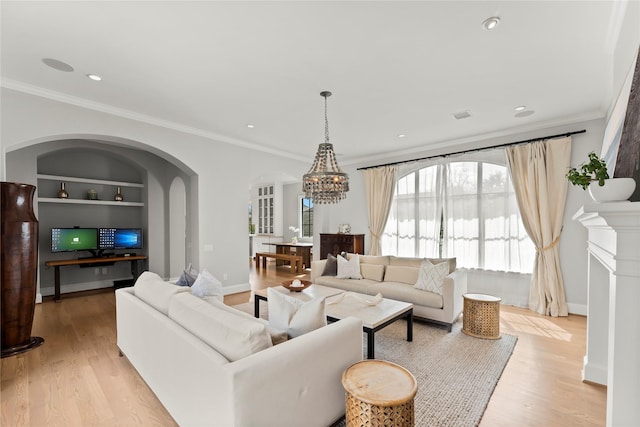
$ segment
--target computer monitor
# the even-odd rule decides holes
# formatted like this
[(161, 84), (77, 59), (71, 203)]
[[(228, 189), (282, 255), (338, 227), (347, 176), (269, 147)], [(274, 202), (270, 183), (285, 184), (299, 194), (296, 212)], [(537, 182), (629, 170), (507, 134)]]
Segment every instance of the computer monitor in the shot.
[(141, 228), (100, 228), (99, 233), (100, 237), (99, 244), (101, 250), (110, 249), (119, 249), (123, 250), (138, 249), (143, 249), (143, 236)]
[(51, 228), (51, 252), (54, 253), (59, 252), (82, 251), (94, 251), (99, 249), (98, 240), (98, 228)]

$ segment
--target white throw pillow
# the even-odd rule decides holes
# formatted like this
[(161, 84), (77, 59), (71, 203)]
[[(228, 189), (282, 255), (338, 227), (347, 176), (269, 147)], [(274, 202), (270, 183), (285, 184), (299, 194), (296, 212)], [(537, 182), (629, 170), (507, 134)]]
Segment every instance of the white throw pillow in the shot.
[(325, 298), (316, 298), (306, 302), (288, 296), (269, 287), (267, 293), (268, 301), (269, 325), (278, 330), (286, 330), (289, 336), (293, 338), (327, 325), (325, 310)]
[(414, 288), (421, 290), (433, 292), (442, 295), (442, 288), (445, 278), (449, 273), (449, 266), (447, 262), (443, 262), (435, 265), (424, 259), (419, 270), (418, 280), (414, 286)]
[(336, 278), (343, 279), (362, 279), (360, 271), (360, 263), (358, 254), (353, 254), (349, 260), (346, 259), (341, 256), (337, 256), (338, 264), (337, 273)]
[(204, 268), (191, 287), (191, 293), (196, 296), (203, 298), (213, 296), (222, 301), (223, 299), (222, 285), (220, 281), (219, 281)]

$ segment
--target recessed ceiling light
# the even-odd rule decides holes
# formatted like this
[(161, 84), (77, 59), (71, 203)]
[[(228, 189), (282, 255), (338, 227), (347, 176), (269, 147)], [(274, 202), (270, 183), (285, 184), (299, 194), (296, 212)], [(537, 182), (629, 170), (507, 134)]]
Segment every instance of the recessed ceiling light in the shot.
[(522, 118), (530, 116), (534, 114), (536, 112), (532, 110), (524, 110), (526, 111), (522, 111), (515, 114), (514, 117), (518, 118)]
[(247, 128), (248, 128), (252, 129), (256, 126), (252, 124), (247, 124)]
[(397, 134), (398, 138), (403, 138), (407, 136), (404, 134), (398, 134), (398, 136)]
[(102, 79), (99, 75), (93, 74), (87, 74), (87, 77), (92, 80), (97, 81), (101, 81)]
[(467, 111), (459, 111), (461, 112), (453, 113), (452, 113), (455, 119), (459, 120), (464, 119), (471, 117), (471, 114)]
[(516, 111), (524, 111), (526, 108), (526, 106), (522, 105), (520, 106), (518, 106), (513, 109)]
[(495, 28), (499, 23), (501, 18), (497, 17), (489, 17), (491, 18), (487, 18), (482, 24), (482, 27), (487, 30), (491, 30)]
[(74, 68), (70, 65), (62, 61), (56, 59), (50, 58), (43, 58), (42, 61), (44, 64), (50, 67), (59, 71), (68, 72), (73, 72)]

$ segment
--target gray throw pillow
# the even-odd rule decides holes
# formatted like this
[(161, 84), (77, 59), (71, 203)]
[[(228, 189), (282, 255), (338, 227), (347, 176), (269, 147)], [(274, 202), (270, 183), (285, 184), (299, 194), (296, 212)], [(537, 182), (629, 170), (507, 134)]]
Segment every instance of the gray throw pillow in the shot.
[(192, 286), (195, 282), (198, 276), (198, 271), (192, 267), (191, 263), (183, 272), (176, 283), (176, 285), (181, 286)]
[(328, 254), (324, 270), (323, 271), (322, 276), (336, 276), (337, 274), (337, 258), (331, 254)]

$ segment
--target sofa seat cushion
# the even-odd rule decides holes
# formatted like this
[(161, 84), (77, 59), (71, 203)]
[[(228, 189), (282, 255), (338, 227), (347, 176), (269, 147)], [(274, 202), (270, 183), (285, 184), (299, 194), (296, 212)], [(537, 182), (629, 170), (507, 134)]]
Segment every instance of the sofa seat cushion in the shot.
[(227, 311), (189, 293), (180, 293), (172, 297), (169, 308), (169, 317), (213, 348), (230, 361), (235, 361), (272, 346), (272, 342), (266, 326), (256, 319), (243, 317)]
[(422, 290), (415, 289), (413, 285), (397, 282), (388, 282), (386, 281), (371, 285), (367, 290), (367, 294), (374, 295), (379, 292), (386, 298), (413, 303), (415, 305), (430, 307), (439, 309), (443, 308), (443, 300), (442, 296), (435, 293)]
[(172, 297), (177, 293), (190, 292), (190, 288), (186, 286), (180, 286), (164, 281), (160, 276), (153, 272), (145, 271), (139, 276), (134, 285), (134, 292), (135, 296), (164, 314), (167, 315)]
[(367, 289), (370, 285), (375, 284), (380, 282), (374, 280), (368, 279), (362, 279), (358, 280), (352, 279), (339, 279), (335, 277), (329, 276), (322, 276), (315, 279), (317, 280), (314, 282), (317, 284), (349, 291), (363, 293), (368, 293)]

